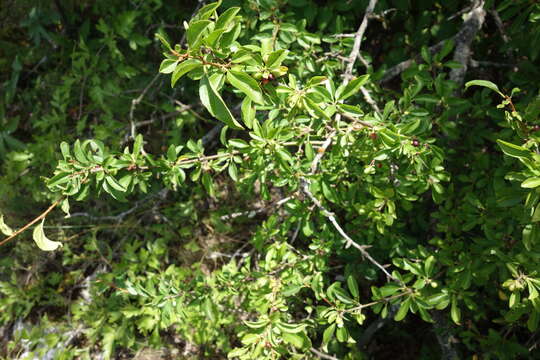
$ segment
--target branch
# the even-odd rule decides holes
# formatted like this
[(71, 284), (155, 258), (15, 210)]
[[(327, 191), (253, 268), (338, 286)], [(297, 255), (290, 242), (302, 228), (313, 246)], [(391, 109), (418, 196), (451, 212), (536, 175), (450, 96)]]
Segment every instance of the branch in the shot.
[(0, 246), (4, 245), (6, 243), (12, 239), (16, 237), (37, 222), (41, 220), (46, 217), (48, 213), (49, 213), (59, 204), (63, 201), (65, 197), (62, 197), (56, 201), (40, 215), (31, 221), (15, 232), (10, 236), (0, 242)]
[[(481, 26), (483, 22), (485, 13), (482, 7), (484, 2), (480, 2), (477, 7), (474, 7), (468, 14), (469, 18), (464, 22), (462, 28), (453, 37), (443, 40), (428, 48), (428, 50), (432, 55), (441, 51), (446, 41), (456, 41), (456, 53), (458, 52), (458, 43), (463, 43), (472, 35), (471, 42), (474, 36)], [(423, 61), (422, 56), (418, 55), (413, 58), (406, 60), (396, 65), (385, 71), (385, 74), (381, 80), (379, 80), (379, 84), (383, 84), (388, 82), (415, 63), (421, 62)]]
[(339, 360), (339, 359), (335, 357), (322, 352), (314, 348), (311, 348), (310, 351), (312, 352), (320, 358), (322, 359), (333, 360)]
[(339, 224), (336, 219), (334, 214), (326, 209), (318, 199), (314, 197), (314, 196), (309, 189), (309, 183), (306, 179), (302, 179), (303, 181), (302, 190), (321, 211), (324, 216), (329, 219), (332, 224), (340, 234), (346, 241), (346, 247), (352, 246), (359, 250), (363, 257), (365, 258), (378, 268), (390, 279), (402, 285), (404, 285), (400, 280), (393, 276), (387, 271), (385, 267), (378, 262), (367, 252), (366, 248), (371, 247), (367, 245), (360, 245), (353, 240), (343, 229)]
[[(383, 84), (388, 82), (405, 70), (407, 69), (415, 63), (423, 61), (421, 55), (418, 55), (413, 58), (403, 61), (385, 71), (385, 74), (382, 79), (379, 80), (379, 84)], [(428, 48), (431, 55), (433, 55), (441, 51), (446, 41), (453, 40), (454, 37), (447, 39), (443, 40), (436, 44)]]
[(456, 45), (453, 60), (459, 62), (462, 66), (459, 68), (453, 68), (450, 72), (450, 79), (454, 81), (458, 84), (458, 89), (460, 88), (464, 80), (471, 54), (471, 44), (475, 37), (478, 31), (482, 26), (485, 18), (484, 1), (482, 0), (475, 4), (475, 5), (471, 11), (466, 14), (467, 19), (464, 23), (462, 30), (456, 35), (455, 39)]
[(462, 358), (458, 354), (456, 350), (452, 345), (452, 326), (448, 322), (444, 314), (438, 311), (432, 311), (431, 314), (434, 321), (433, 325), (436, 337), (441, 349), (441, 360), (452, 360)]
[[(343, 84), (347, 85), (352, 78), (352, 72), (360, 51), (361, 41), (367, 27), (368, 18), (373, 12), (373, 10), (378, 0), (370, 0), (363, 19), (355, 35), (355, 40), (350, 54), (347, 60), (348, 63), (343, 78)], [(324, 154), (332, 142), (337, 133), (337, 129), (332, 129), (332, 130), (320, 148), (311, 165), (311, 174), (313, 174), (317, 171), (318, 165)], [(367, 102), (371, 105), (375, 104), (374, 108), (376, 112), (380, 113), (379, 109), (369, 95), (369, 94), (365, 88), (361, 87), (361, 90)], [(337, 123), (341, 118), (341, 114), (337, 113), (335, 119)]]
[[(362, 21), (354, 37), (354, 42), (352, 50), (348, 58), (347, 63), (347, 67), (344, 76), (344, 84), (347, 84), (352, 78), (352, 73), (356, 59), (359, 58), (364, 65), (368, 67), (367, 63), (360, 54), (360, 50), (362, 39), (367, 28), (368, 23), (369, 19), (373, 13), (377, 0), (370, 0)], [(375, 102), (371, 97), (368, 91), (362, 86), (360, 89), (366, 101), (376, 112), (380, 114), (380, 110)]]
[(224, 221), (232, 219), (243, 216), (247, 216), (248, 218), (252, 218), (256, 216), (256, 215), (264, 212), (273, 207), (279, 207), (281, 206), (293, 198), (293, 196), (289, 196), (282, 199), (276, 202), (260, 208), (259, 209), (236, 212), (231, 214), (227, 214), (220, 217), (220, 220)]
[(136, 126), (133, 120), (134, 111), (137, 106), (143, 99), (148, 91), (151, 87), (158, 79), (161, 75), (162, 74), (158, 73), (154, 77), (147, 85), (138, 97), (132, 100), (132, 102), (129, 115), (130, 121), (130, 135), (132, 139), (135, 139), (136, 133)]
[(352, 50), (349, 56), (348, 63), (345, 74), (345, 84), (351, 80), (352, 76), (352, 72), (356, 58), (359, 57), (362, 38), (367, 28), (368, 20), (372, 13), (378, 0), (370, 0), (366, 10), (365, 14), (361, 23), (354, 37), (355, 39)]

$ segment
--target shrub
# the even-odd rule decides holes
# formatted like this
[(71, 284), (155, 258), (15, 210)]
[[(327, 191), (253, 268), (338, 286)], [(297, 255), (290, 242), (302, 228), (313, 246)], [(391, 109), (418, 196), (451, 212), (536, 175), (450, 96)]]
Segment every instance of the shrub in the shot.
[[(41, 41), (74, 44), (69, 56), (51, 54), (55, 67), (26, 82), (19, 57), (14, 58), (2, 105), (7, 131), (0, 133), (0, 155), (6, 170), (0, 229), (14, 246), (0, 264), (8, 275), (0, 282), (1, 326), (34, 319), (15, 331), (4, 356), (92, 357), (100, 353), (105, 359), (140, 351), (147, 346), (172, 350), (180, 342), (184, 357), (241, 359), (317, 358), (363, 359), (370, 355), (395, 356), (396, 351), (410, 352), (412, 358), (436, 351), (449, 358), (463, 354), (499, 359), (534, 355), (540, 313), (540, 275), (538, 275), (540, 156), (538, 155), (540, 102), (537, 85), (527, 80), (536, 74), (537, 51), (519, 46), (524, 31), (540, 34), (538, 6), (527, 1), (476, 3), (463, 11), (464, 21), (444, 20), (458, 11), (458, 3), (405, 5), (403, 2), (329, 2), (289, 1), (219, 2), (203, 5), (183, 24), (185, 32), (154, 23), (177, 10), (160, 2), (144, 2), (133, 10), (127, 4), (108, 8), (100, 1), (62, 9), (56, 15), (37, 6), (22, 24), (36, 47)], [(31, 201), (49, 199), (53, 204), (16, 232), (14, 214), (28, 214)], [(506, 42), (502, 47), (496, 35), (481, 40), (482, 26), (503, 30), (503, 20), (522, 14), (500, 37)], [(499, 51), (502, 61), (514, 61), (507, 77), (490, 70), (507, 64), (475, 60)], [(77, 7), (106, 14), (93, 24), (78, 24)], [(28, 228), (45, 257), (26, 244), (10, 240)], [(159, 46), (163, 54), (155, 75), (144, 50), (155, 57)], [(41, 98), (50, 105), (36, 105), (36, 116), (17, 110)], [(27, 172), (49, 173), (46, 190)], [(32, 64), (36, 57), (32, 47), (19, 55)], [(56, 153), (49, 144), (59, 144), (61, 160), (51, 169)], [(50, 24), (61, 23), (62, 35), (51, 36)], [(132, 98), (123, 82), (142, 89)], [(397, 340), (407, 329), (414, 333), (399, 346)], [(31, 195), (15, 195), (12, 190), (27, 187)], [(372, 344), (391, 344), (392, 355)], [(374, 340), (376, 330), (386, 324), (386, 334)], [(387, 30), (401, 21), (406, 32)], [(156, 43), (147, 38), (148, 28), (156, 32)], [(155, 83), (172, 87), (152, 93)], [(419, 334), (432, 327), (426, 341)]]

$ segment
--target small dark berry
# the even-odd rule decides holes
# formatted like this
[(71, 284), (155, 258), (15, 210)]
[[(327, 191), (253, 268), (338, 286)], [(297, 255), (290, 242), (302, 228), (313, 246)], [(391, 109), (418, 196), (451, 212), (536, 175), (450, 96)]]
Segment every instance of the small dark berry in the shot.
[(535, 132), (540, 130), (540, 125), (534, 125), (532, 128), (533, 132), (534, 130)]
[(371, 133), (370, 132), (369, 137), (373, 140), (377, 139), (377, 134), (375, 133)]
[(414, 139), (413, 141), (412, 139), (412, 145), (416, 147), (417, 147), (421, 144), (420, 143), (418, 140)]
[(382, 163), (378, 162), (380, 163), (377, 163), (377, 166), (376, 164), (377, 168), (382, 168)]
[(264, 77), (261, 81), (263, 85), (266, 85), (270, 80), (265, 78)]

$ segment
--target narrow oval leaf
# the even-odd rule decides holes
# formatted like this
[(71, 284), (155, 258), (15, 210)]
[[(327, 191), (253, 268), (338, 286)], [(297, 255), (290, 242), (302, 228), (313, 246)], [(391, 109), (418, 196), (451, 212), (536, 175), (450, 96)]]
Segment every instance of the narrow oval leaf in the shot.
[(264, 100), (262, 92), (256, 80), (249, 75), (245, 73), (234, 71), (227, 71), (227, 79), (229, 83), (249, 97), (253, 102), (260, 104), (264, 104)]
[(394, 318), (395, 321), (400, 321), (404, 319), (410, 307), (411, 299), (409, 296), (407, 299), (402, 302), (400, 307)]
[(242, 102), (241, 108), (242, 118), (243, 121), (249, 129), (253, 129), (253, 123), (255, 120), (255, 110), (249, 97), (245, 97), (243, 101)]
[(60, 145), (61, 152), (63, 156), (64, 160), (66, 160), (71, 156), (70, 151), (69, 144), (63, 141)]
[(54, 187), (61, 184), (65, 183), (69, 181), (71, 177), (71, 173), (67, 172), (60, 172), (47, 181), (47, 186), (50, 187)]
[(277, 322), (277, 327), (281, 329), (283, 332), (292, 333), (298, 333), (303, 331), (307, 326), (307, 324), (290, 324), (282, 322)]
[(52, 241), (48, 239), (45, 235), (43, 228), (44, 220), (46, 219), (43, 219), (41, 223), (34, 228), (33, 235), (33, 239), (36, 243), (39, 248), (44, 251), (53, 251), (62, 246), (62, 243), (56, 241)]
[(189, 59), (184, 61), (177, 65), (175, 69), (171, 78), (171, 87), (174, 87), (175, 83), (184, 75), (189, 72), (197, 68), (202, 66), (202, 64), (199, 60), (193, 59)]
[(208, 20), (200, 20), (192, 23), (190, 25), (186, 32), (187, 38), (188, 43), (190, 48), (195, 48), (200, 42), (202, 36), (205, 30), (212, 22)]
[(498, 139), (497, 142), (499, 145), (501, 149), (506, 155), (517, 158), (530, 158), (531, 156), (531, 152), (527, 149), (517, 145)]
[(231, 7), (221, 14), (216, 22), (215, 28), (218, 29), (223, 29), (227, 27), (233, 20), (236, 15), (240, 10), (240, 8), (238, 7)]
[(358, 298), (359, 296), (359, 288), (356, 279), (351, 275), (349, 275), (347, 279), (347, 282), (348, 288), (350, 292), (354, 298)]
[(266, 64), (268, 68), (274, 68), (279, 67), (288, 54), (288, 50), (281, 49), (273, 52), (269, 54), (267, 59)]
[(300, 336), (296, 334), (285, 332), (282, 335), (284, 341), (292, 345), (296, 348), (302, 348), (304, 343), (303, 338)]
[(369, 74), (365, 74), (349, 82), (345, 87), (341, 87), (337, 89), (336, 95), (338, 98), (338, 100), (344, 100), (358, 92), (361, 87), (367, 82), (369, 78)]
[(522, 182), (521, 187), (526, 188), (535, 188), (539, 186), (540, 186), (540, 177), (531, 177)]
[(310, 98), (306, 97), (302, 100), (304, 100), (304, 104), (310, 113), (316, 117), (323, 118), (328, 120), (330, 119), (328, 115), (313, 101)]
[(166, 59), (162, 61), (162, 62), (159, 69), (159, 72), (165, 74), (172, 73), (175, 69), (178, 63), (178, 60), (170, 59)]
[(118, 191), (123, 192), (127, 191), (127, 189), (120, 184), (114, 177), (110, 176), (106, 176), (106, 178), (105, 179), (109, 186), (113, 188)]
[(451, 309), (451, 317), (454, 322), (455, 323), (459, 325), (460, 324), (461, 316), (461, 312), (458, 306), (457, 305), (457, 301), (454, 297), (452, 300)]
[(490, 81), (482, 80), (474, 80), (470, 81), (465, 84), (465, 88), (469, 88), (471, 86), (479, 86), (488, 88), (497, 93), (503, 97), (505, 96), (502, 93), (499, 89), (497, 85)]
[(87, 164), (88, 162), (88, 160), (83, 152), (81, 144), (79, 140), (76, 140), (74, 144), (74, 153), (76, 160), (83, 164)]
[(0, 232), (7, 236), (11, 236), (14, 232), (4, 221), (4, 219), (3, 214), (0, 214)]
[(327, 327), (323, 333), (323, 344), (328, 344), (334, 335), (336, 324), (334, 323)]
[(205, 74), (200, 81), (199, 92), (200, 97), (201, 101), (208, 111), (215, 117), (219, 120), (223, 122), (230, 127), (236, 129), (243, 129), (242, 125), (235, 119), (230, 111), (219, 94), (215, 90), (211, 85), (208, 78)]
[(155, 33), (155, 37), (159, 39), (162, 44), (170, 51), (172, 51), (172, 48), (168, 41), (160, 34), (159, 33)]

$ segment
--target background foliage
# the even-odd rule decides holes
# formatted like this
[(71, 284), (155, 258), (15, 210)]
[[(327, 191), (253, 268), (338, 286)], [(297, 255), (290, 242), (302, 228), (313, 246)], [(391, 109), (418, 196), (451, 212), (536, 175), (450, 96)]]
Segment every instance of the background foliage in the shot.
[[(467, 357), (489, 359), (538, 358), (540, 222), (539, 88), (540, 6), (532, 1), (439, 2), (274, 0), (223, 1), (222, 5), (187, 1), (5, 1), (0, 9), (0, 231), (8, 236), (54, 204), (59, 204), (28, 231), (0, 246), (0, 355), (7, 359), (151, 358), (332, 359)], [(462, 62), (471, 17), (480, 15), (479, 30), (473, 30), (465, 69)], [(363, 17), (368, 21), (359, 49), (354, 47)], [(406, 69), (394, 65), (411, 59)]]

